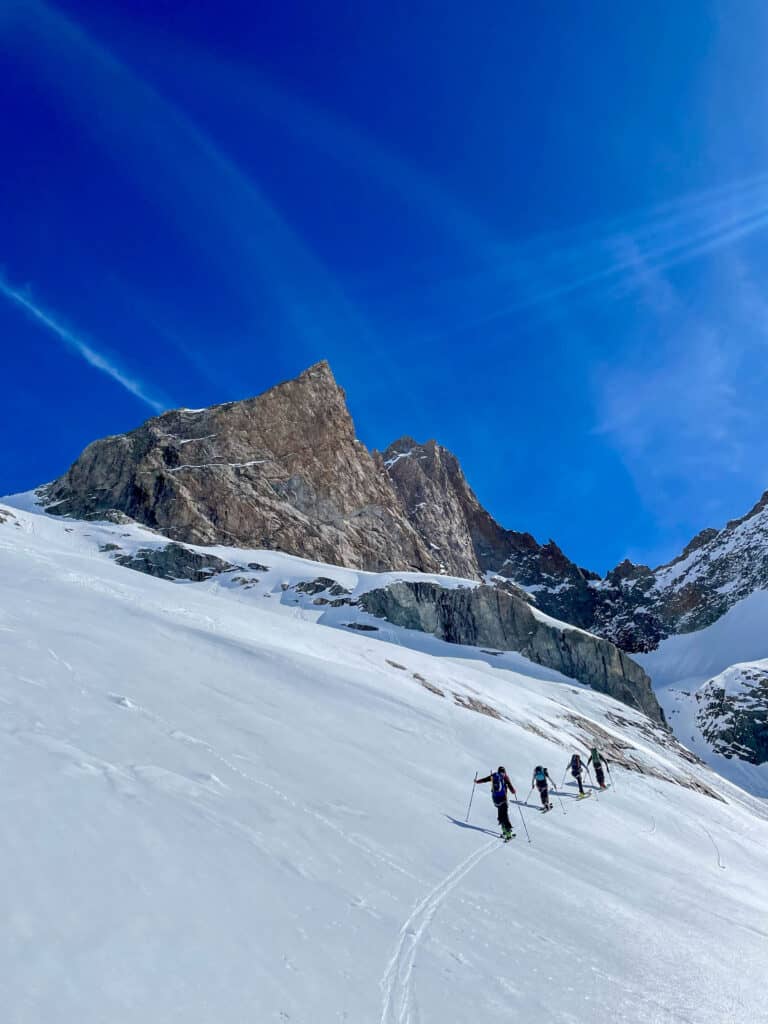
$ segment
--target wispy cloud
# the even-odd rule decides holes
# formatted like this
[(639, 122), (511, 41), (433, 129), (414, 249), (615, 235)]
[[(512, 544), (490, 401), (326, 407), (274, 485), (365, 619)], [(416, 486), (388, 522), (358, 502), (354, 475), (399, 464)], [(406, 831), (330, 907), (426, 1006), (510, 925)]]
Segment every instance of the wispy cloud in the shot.
[(16, 9), (15, 40), (69, 111), (122, 168), (166, 214), (172, 213), (175, 225), (205, 257), (212, 269), (211, 287), (221, 302), (235, 302), (241, 315), (254, 324), (261, 322), (265, 306), (275, 303), (296, 344), (304, 344), (314, 352), (345, 336), (365, 337), (371, 331), (334, 276), (284, 217), (260, 186), (210, 134), (72, 18), (41, 0), (29, 0)]
[[(549, 306), (568, 304), (581, 307), (586, 303), (604, 302), (627, 295), (637, 282), (638, 257), (643, 261), (647, 273), (662, 272), (722, 250), (768, 228), (768, 178), (764, 176), (698, 196), (681, 196), (676, 202), (613, 221), (592, 224), (561, 235), (542, 236), (517, 245), (497, 246), (498, 260), (490, 270), (481, 268), (467, 279), (444, 282), (434, 296), (443, 302), (449, 287), (454, 308), (464, 303), (468, 315), (455, 317), (450, 332), (477, 329), (531, 312), (546, 311)], [(519, 267), (526, 265), (525, 288), (520, 288)]]
[[(595, 366), (593, 376), (596, 421), (595, 434), (603, 436), (620, 457), (644, 503), (667, 528), (690, 516), (691, 500), (697, 501), (698, 517), (714, 520), (707, 525), (716, 525), (725, 512), (723, 480), (738, 481), (756, 489), (765, 485), (764, 468), (754, 454), (762, 449), (760, 416), (756, 416), (756, 379), (765, 372), (765, 319), (751, 331), (747, 324), (756, 312), (768, 313), (748, 280), (743, 283), (743, 301), (728, 288), (731, 319), (720, 317), (715, 323), (676, 290), (670, 280), (627, 242), (622, 258), (631, 266), (649, 337), (642, 338), (643, 320), (636, 328), (640, 336), (637, 346)], [(654, 338), (662, 326), (662, 338)]]
[(9, 300), (23, 310), (55, 336), (68, 349), (80, 357), (92, 367), (102, 372), (156, 412), (160, 412), (167, 408), (169, 403), (152, 394), (143, 382), (125, 372), (110, 358), (61, 323), (26, 294), (15, 289), (0, 278), (0, 292)]
[(278, 120), (286, 132), (299, 137), (394, 191), (456, 243), (476, 270), (439, 278), (432, 286), (419, 279), (418, 291), (425, 305), (425, 319), (435, 321), (435, 310), (450, 307), (452, 324), (449, 333), (490, 325), (528, 311), (563, 314), (565, 304), (594, 300), (603, 301), (623, 295), (642, 283), (637, 276), (639, 260), (648, 276), (717, 252), (768, 228), (768, 173), (754, 175), (708, 189), (691, 192), (659, 204), (626, 212), (621, 215), (527, 238), (509, 238), (495, 226), (491, 226), (427, 174), (368, 135), (357, 125), (280, 89), (254, 72), (198, 54), (194, 59), (205, 66), (207, 82), (218, 78), (228, 97), (235, 92), (243, 103), (252, 103), (262, 116)]

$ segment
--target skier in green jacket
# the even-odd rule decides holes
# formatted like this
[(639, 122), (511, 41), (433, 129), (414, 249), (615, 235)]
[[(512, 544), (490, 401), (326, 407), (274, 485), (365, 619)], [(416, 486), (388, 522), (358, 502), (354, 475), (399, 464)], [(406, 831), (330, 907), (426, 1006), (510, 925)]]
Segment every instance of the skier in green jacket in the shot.
[(587, 768), (591, 764), (594, 768), (595, 774), (598, 784), (601, 789), (606, 789), (604, 769), (608, 767), (607, 759), (601, 754), (596, 746), (591, 747), (590, 756), (587, 763)]

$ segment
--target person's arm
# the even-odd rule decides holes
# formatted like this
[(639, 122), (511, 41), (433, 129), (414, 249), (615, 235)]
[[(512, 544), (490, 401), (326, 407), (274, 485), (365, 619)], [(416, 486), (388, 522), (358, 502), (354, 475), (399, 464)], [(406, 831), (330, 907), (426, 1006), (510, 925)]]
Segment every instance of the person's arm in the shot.
[(487, 783), (491, 781), (491, 775), (488, 776), (483, 778), (478, 778), (475, 780), (476, 784)]
[(508, 776), (505, 776), (506, 784), (509, 791), (514, 795), (516, 794), (516, 791), (510, 780)]

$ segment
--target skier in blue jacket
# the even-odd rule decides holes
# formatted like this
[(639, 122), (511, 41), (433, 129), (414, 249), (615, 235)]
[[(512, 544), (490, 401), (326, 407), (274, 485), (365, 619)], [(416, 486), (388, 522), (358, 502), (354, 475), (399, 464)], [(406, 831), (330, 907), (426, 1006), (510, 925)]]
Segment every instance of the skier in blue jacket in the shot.
[(534, 784), (539, 793), (543, 810), (549, 810), (553, 807), (549, 799), (549, 788), (555, 789), (555, 785), (549, 774), (547, 769), (543, 766), (537, 765), (533, 772), (532, 781), (532, 789)]
[(476, 779), (478, 784), (490, 782), (492, 786), (491, 795), (497, 811), (497, 816), (502, 835), (505, 840), (510, 838), (514, 835), (509, 818), (507, 792), (515, 796), (516, 792), (503, 766), (499, 766), (498, 770), (491, 773), (486, 777)]

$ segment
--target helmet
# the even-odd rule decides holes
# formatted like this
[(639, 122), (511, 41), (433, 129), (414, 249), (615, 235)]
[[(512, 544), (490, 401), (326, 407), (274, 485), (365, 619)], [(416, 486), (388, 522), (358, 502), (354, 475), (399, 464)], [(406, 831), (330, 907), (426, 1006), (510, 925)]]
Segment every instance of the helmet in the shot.
[(499, 766), (498, 768), (498, 772), (504, 774), (506, 773), (506, 769), (502, 766)]
[(540, 772), (543, 771), (543, 767), (541, 765), (537, 765), (535, 769), (536, 772)]

